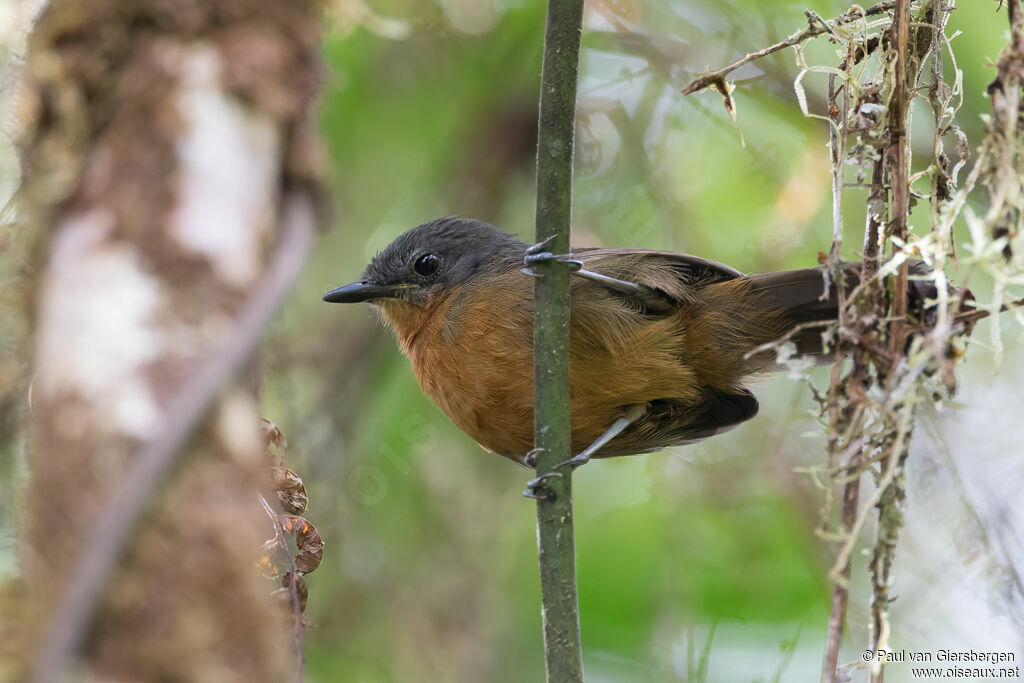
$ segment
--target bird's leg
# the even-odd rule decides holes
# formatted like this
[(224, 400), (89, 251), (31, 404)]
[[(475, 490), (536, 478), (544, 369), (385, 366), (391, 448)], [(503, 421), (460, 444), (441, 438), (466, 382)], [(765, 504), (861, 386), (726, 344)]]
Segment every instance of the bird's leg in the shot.
[(533, 277), (541, 277), (532, 267), (537, 263), (545, 261), (555, 261), (568, 264), (570, 273), (596, 282), (618, 293), (637, 301), (647, 309), (659, 312), (672, 304), (666, 295), (654, 288), (642, 284), (622, 280), (584, 269), (582, 260), (574, 258), (571, 253), (557, 255), (545, 250), (546, 245), (554, 238), (549, 238), (528, 248), (524, 260), (525, 267), (520, 272)]
[(623, 431), (642, 417), (647, 411), (646, 405), (637, 405), (627, 406), (623, 416), (616, 419), (610, 427), (589, 446), (571, 459), (559, 463), (556, 467), (568, 466), (573, 469), (587, 463), (595, 453)]
[[(646, 414), (648, 406), (639, 404), (628, 406), (625, 410), (623, 416), (619, 418), (600, 436), (589, 446), (571, 459), (558, 463), (555, 467), (569, 466), (572, 470), (586, 463), (601, 448), (627, 428)], [(546, 485), (548, 479), (564, 476), (558, 472), (548, 472), (527, 482), (526, 489), (523, 493), (525, 497), (548, 500), (554, 500), (555, 493)], [(544, 449), (535, 448), (523, 456), (522, 462), (528, 466), (536, 468), (536, 455)]]

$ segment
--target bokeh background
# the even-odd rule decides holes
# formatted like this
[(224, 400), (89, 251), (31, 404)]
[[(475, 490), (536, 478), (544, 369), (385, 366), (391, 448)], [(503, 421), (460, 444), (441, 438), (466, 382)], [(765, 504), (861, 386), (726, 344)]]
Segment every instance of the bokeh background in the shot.
[[(356, 280), (368, 259), (400, 232), (434, 217), (456, 214), (488, 220), (528, 240), (533, 233), (535, 132), (545, 3), (514, 0), (336, 0), (329, 7), (320, 119), (337, 213), (260, 351), (262, 411), (288, 438), (290, 462), (310, 490), (309, 516), (328, 543), (323, 566), (309, 577), (308, 675), (311, 681), (484, 681), (500, 683), (543, 679), (534, 504), (519, 495), (530, 472), (482, 451), (422, 395), (404, 359), (368, 307), (327, 306), (319, 301), (326, 288)], [(806, 384), (780, 374), (755, 384), (763, 411), (757, 419), (713, 440), (644, 457), (596, 462), (575, 474), (577, 551), (585, 668), (588, 681), (817, 681), (822, 656), (835, 546), (816, 537), (823, 494), (809, 470), (824, 463), (824, 437)], [(750, 272), (814, 265), (831, 240), (827, 126), (801, 114), (793, 91), (794, 51), (787, 50), (737, 71), (738, 122), (731, 122), (716, 93), (678, 94), (693, 76), (805, 27), (804, 8), (832, 17), (848, 6), (831, 0), (591, 0), (587, 5), (580, 81), (574, 243), (678, 250), (705, 256)], [(909, 461), (908, 522), (897, 557), (892, 647), (923, 651), (980, 649), (1024, 654), (1024, 513), (1016, 506), (1024, 480), (1024, 348), (1019, 327), (1008, 324), (1000, 374), (983, 323), (961, 374), (960, 404), (922, 414)], [(959, 123), (975, 145), (980, 140), (992, 66), (1007, 35), (1006, 14), (991, 0), (958, 2), (949, 30), (965, 88)], [(841, 661), (855, 663), (866, 645), (867, 597), (863, 554), (855, 552), (849, 630)], [(863, 191), (846, 193), (847, 258), (856, 260), (863, 219)], [(823, 113), (826, 78), (814, 73), (805, 80), (811, 110)], [(835, 47), (822, 39), (806, 48), (813, 63), (835, 64)], [(910, 681), (910, 666), (896, 664), (886, 680)], [(926, 127), (915, 147), (926, 159), (932, 134)], [(983, 298), (988, 282), (975, 273), (970, 286)], [(0, 548), (0, 567), (12, 572), (7, 541)], [(927, 230), (926, 212), (918, 213), (914, 227)], [(921, 102), (914, 121), (931, 117)]]

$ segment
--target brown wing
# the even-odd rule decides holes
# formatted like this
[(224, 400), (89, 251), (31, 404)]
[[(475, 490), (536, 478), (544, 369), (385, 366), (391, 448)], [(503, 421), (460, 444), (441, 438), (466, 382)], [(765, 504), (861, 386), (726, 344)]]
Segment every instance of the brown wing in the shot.
[[(704, 439), (752, 417), (757, 411), (757, 399), (737, 385), (741, 374), (727, 377), (715, 367), (702, 365), (691, 353), (688, 328), (706, 328), (717, 320), (707, 320), (706, 292), (710, 286), (743, 279), (742, 273), (723, 264), (684, 254), (649, 250), (593, 248), (573, 250), (573, 256), (582, 261), (584, 268), (608, 277), (639, 284), (658, 292), (670, 303), (666, 306), (649, 307), (650, 297), (634, 297), (614, 287), (583, 277), (572, 277), (572, 388), (574, 446), (579, 450), (607, 429), (626, 405), (647, 405), (647, 415), (599, 451), (596, 457), (610, 457), (645, 452)], [(721, 380), (722, 388), (708, 382), (707, 373)]]
[[(709, 284), (743, 277), (742, 273), (724, 264), (690, 255), (666, 251), (618, 248), (591, 248), (574, 248), (571, 255), (583, 262), (584, 268), (612, 278), (642, 285), (657, 291), (671, 303), (680, 304), (694, 301), (694, 291)], [(645, 308), (645, 302), (638, 300), (632, 302), (637, 308)], [(620, 296), (629, 299), (628, 295), (616, 292)]]

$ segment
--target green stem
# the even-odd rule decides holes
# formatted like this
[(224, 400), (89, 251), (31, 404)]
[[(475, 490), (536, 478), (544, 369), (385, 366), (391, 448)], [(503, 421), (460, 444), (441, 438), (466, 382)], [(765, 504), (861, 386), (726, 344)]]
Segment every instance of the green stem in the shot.
[[(583, 0), (549, 0), (542, 72), (538, 137), (536, 237), (538, 242), (551, 238), (546, 248), (555, 254), (568, 252), (571, 217), (575, 106), (583, 7)], [(576, 579), (570, 472), (564, 471), (563, 476), (547, 479), (550, 496), (537, 499), (539, 555), (546, 668), (548, 683), (570, 683), (583, 681)], [(536, 264), (534, 336), (534, 397), (535, 445), (541, 449), (536, 460), (538, 475), (553, 471), (555, 465), (571, 457), (569, 385), (569, 276), (567, 264), (550, 261)]]

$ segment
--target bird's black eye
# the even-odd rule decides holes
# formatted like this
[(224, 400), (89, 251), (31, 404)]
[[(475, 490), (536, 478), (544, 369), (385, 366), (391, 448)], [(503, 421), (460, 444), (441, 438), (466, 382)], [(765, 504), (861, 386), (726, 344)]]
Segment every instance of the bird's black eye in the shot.
[(432, 275), (438, 270), (440, 263), (438, 256), (434, 254), (426, 254), (417, 259), (414, 264), (414, 269), (417, 274), (424, 277), (428, 277)]

